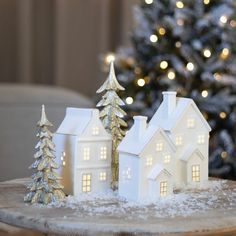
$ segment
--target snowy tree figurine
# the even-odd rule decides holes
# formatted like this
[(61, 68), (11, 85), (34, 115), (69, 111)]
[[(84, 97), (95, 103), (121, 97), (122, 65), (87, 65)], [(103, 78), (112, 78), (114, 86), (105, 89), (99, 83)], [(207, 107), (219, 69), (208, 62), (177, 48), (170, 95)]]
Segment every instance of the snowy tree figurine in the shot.
[(124, 89), (118, 82), (115, 75), (113, 62), (111, 61), (109, 74), (107, 79), (101, 87), (97, 91), (97, 93), (101, 93), (105, 91), (107, 92), (103, 96), (101, 101), (97, 104), (97, 108), (102, 106), (105, 107), (101, 110), (100, 115), (105, 128), (112, 136), (112, 161), (111, 165), (112, 173), (112, 182), (111, 184), (113, 189), (117, 188), (118, 174), (118, 157), (117, 148), (125, 133), (122, 129), (122, 127), (127, 127), (126, 122), (122, 119), (126, 113), (119, 107), (125, 105), (123, 101), (119, 97), (116, 92)]
[(64, 198), (63, 186), (58, 183), (58, 181), (60, 178), (56, 172), (53, 170), (58, 168), (58, 164), (54, 161), (55, 157), (54, 152), (55, 146), (52, 140), (53, 134), (49, 131), (48, 127), (51, 127), (52, 125), (48, 120), (45, 113), (45, 108), (42, 104), (42, 109), (41, 120), (37, 124), (39, 131), (37, 135), (39, 141), (36, 146), (37, 151), (34, 156), (35, 161), (29, 168), (34, 170), (34, 174), (32, 176), (32, 182), (28, 185), (29, 192), (24, 199), (25, 202), (47, 204), (57, 202)]

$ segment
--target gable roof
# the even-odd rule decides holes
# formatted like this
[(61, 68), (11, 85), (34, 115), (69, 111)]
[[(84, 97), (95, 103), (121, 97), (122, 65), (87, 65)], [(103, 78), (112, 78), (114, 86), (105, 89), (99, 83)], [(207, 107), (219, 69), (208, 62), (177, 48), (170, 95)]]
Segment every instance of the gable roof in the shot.
[(162, 168), (164, 167), (158, 164), (156, 164), (149, 173), (147, 177), (149, 179), (154, 180), (163, 172), (169, 176), (173, 176), (164, 168)]
[(84, 131), (89, 123), (93, 116), (97, 116), (98, 119), (99, 117), (99, 111), (96, 109), (91, 109), (71, 108), (67, 108), (66, 111), (66, 115), (63, 121), (56, 132), (56, 133), (72, 135), (81, 135)]
[(203, 160), (205, 159), (204, 155), (201, 152), (196, 146), (191, 146), (189, 147), (183, 151), (183, 152), (180, 158), (181, 161), (187, 162), (191, 156), (195, 153)]

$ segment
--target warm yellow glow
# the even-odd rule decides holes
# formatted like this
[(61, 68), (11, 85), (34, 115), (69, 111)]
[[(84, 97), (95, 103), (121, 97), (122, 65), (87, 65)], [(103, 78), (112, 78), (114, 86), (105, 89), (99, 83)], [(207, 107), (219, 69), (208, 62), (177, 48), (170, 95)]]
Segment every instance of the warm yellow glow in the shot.
[(208, 95), (208, 91), (207, 90), (203, 90), (201, 93), (202, 97), (206, 98)]
[(205, 135), (201, 135), (203, 134), (199, 135), (198, 136), (197, 143), (200, 144), (204, 144), (205, 142)]
[(83, 174), (82, 177), (82, 192), (90, 192), (91, 190), (91, 174)]
[(160, 27), (158, 31), (160, 35), (165, 35), (166, 31), (163, 27)]
[(101, 147), (100, 152), (100, 157), (102, 160), (106, 160), (107, 158), (107, 147), (103, 146), (105, 147)]
[(179, 48), (181, 47), (181, 42), (177, 41), (175, 44), (176, 47)]
[(231, 20), (230, 23), (231, 28), (232, 27), (236, 27), (236, 21), (235, 20)]
[(163, 197), (167, 195), (167, 181), (161, 181), (160, 184), (160, 196)]
[(65, 166), (66, 164), (65, 160), (64, 162), (63, 160), (62, 165)]
[(222, 151), (221, 154), (221, 158), (224, 159), (228, 156), (228, 153), (226, 151)]
[(176, 135), (175, 140), (176, 145), (179, 146), (183, 144), (183, 140), (182, 135)]
[(148, 4), (152, 4), (153, 2), (153, 0), (145, 0), (145, 3)]
[(94, 135), (98, 135), (99, 133), (99, 128), (97, 127), (93, 127), (92, 130), (92, 134)]
[(184, 7), (184, 5), (182, 1), (177, 1), (176, 4), (177, 8), (181, 8), (180, 9)]
[(178, 18), (177, 23), (179, 26), (183, 26), (184, 24), (184, 20), (183, 19), (179, 19)]
[(203, 0), (204, 4), (206, 4), (206, 5), (210, 3), (210, 0)]
[(100, 181), (106, 181), (106, 176), (107, 176), (106, 172), (100, 172), (99, 177)]
[(193, 118), (188, 118), (187, 121), (187, 128), (194, 128), (195, 126), (195, 119)]
[(129, 105), (131, 105), (133, 102), (133, 98), (131, 97), (127, 97), (126, 99), (126, 103)]
[(163, 144), (164, 143), (160, 142), (156, 144), (156, 151), (160, 152), (161, 151), (163, 150)]
[(219, 116), (220, 116), (221, 119), (225, 119), (227, 115), (226, 114), (225, 112), (220, 112)]
[(166, 154), (164, 157), (164, 162), (165, 164), (170, 163), (171, 158), (170, 154)]
[(218, 81), (221, 79), (221, 75), (220, 74), (216, 72), (215, 74), (214, 72), (214, 76), (215, 80), (219, 80)]
[(157, 35), (153, 34), (151, 35), (150, 36), (150, 40), (153, 44), (154, 43), (158, 41), (158, 39)]
[(193, 165), (192, 168), (192, 181), (197, 182), (201, 181), (200, 180), (200, 165)]
[(105, 60), (106, 64), (110, 64), (111, 62), (115, 60), (115, 55), (113, 53), (109, 53), (108, 55), (107, 53)]
[(227, 20), (227, 16), (223, 15), (220, 17), (220, 21), (222, 24), (226, 24), (228, 19)]
[(160, 68), (162, 69), (166, 69), (168, 66), (168, 62), (166, 61), (161, 61), (160, 64)]
[(175, 79), (175, 75), (176, 76), (174, 71), (172, 70), (170, 70), (167, 75), (167, 77), (171, 80)]
[(145, 84), (145, 80), (142, 78), (140, 78), (140, 80), (139, 78), (137, 82), (138, 86), (143, 87)]
[(192, 71), (194, 70), (194, 64), (191, 62), (189, 62), (189, 64), (188, 62), (186, 66), (187, 70)]
[(203, 54), (206, 58), (209, 58), (211, 55), (211, 51), (208, 49), (204, 49)]
[(150, 156), (148, 156), (146, 160), (146, 166), (152, 166), (153, 162), (153, 158)]
[(230, 52), (228, 48), (223, 48), (223, 49), (220, 56), (221, 58), (222, 59), (226, 59), (229, 55)]
[(90, 148), (89, 147), (85, 147), (83, 150), (83, 160), (87, 160), (86, 161), (90, 159)]

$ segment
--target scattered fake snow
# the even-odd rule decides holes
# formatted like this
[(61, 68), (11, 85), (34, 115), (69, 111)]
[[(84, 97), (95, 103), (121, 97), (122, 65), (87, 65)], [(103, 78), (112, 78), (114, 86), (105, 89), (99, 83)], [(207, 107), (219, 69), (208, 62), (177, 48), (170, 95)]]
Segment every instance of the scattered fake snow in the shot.
[(188, 216), (195, 213), (215, 209), (229, 209), (236, 205), (236, 189), (231, 189), (227, 188), (227, 180), (212, 180), (204, 183), (204, 185), (193, 188), (187, 186), (183, 189), (179, 190), (175, 190), (174, 194), (165, 198), (161, 198), (153, 200), (145, 200), (141, 202), (136, 202), (128, 201), (118, 196), (117, 192), (113, 192), (111, 191), (106, 194), (82, 194), (76, 197), (69, 196), (56, 207), (62, 207), (75, 209), (76, 214), (86, 216), (106, 216), (124, 218), (124, 214), (127, 219), (138, 219), (161, 218), (181, 216)]

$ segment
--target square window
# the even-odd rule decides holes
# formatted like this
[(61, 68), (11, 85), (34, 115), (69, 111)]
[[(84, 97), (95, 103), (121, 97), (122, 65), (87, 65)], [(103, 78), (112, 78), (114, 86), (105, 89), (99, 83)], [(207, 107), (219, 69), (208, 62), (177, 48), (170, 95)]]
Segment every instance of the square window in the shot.
[(90, 192), (91, 190), (91, 174), (87, 173), (85, 174), (83, 174), (82, 177), (82, 192)]
[(86, 147), (83, 149), (83, 160), (87, 160), (86, 161), (90, 159), (90, 148)]
[(200, 180), (200, 165), (193, 165), (192, 168), (192, 181), (197, 182), (201, 181)]
[(188, 118), (187, 121), (187, 128), (194, 128), (195, 126), (195, 119), (193, 118)]
[(102, 160), (106, 160), (107, 158), (107, 147), (103, 146), (105, 147), (101, 147), (100, 152), (100, 157)]
[(163, 150), (163, 143), (162, 142), (158, 142), (156, 145), (156, 149), (158, 152)]
[(150, 156), (148, 156), (146, 160), (146, 166), (152, 166), (153, 162), (153, 158)]
[(94, 135), (98, 135), (99, 133), (99, 128), (97, 127), (93, 127), (92, 130), (92, 134)]
[(167, 181), (161, 181), (160, 184), (160, 196), (163, 197), (167, 195)]
[(179, 146), (183, 144), (183, 140), (182, 135), (176, 135), (175, 142), (177, 146)]
[(205, 142), (205, 135), (201, 134), (202, 135), (198, 135), (197, 143), (200, 144), (204, 144)]
[(106, 181), (107, 177), (107, 176), (106, 172), (100, 172), (99, 177), (100, 181)]
[(165, 164), (170, 163), (171, 159), (171, 155), (169, 154), (165, 154), (164, 157), (164, 162)]

